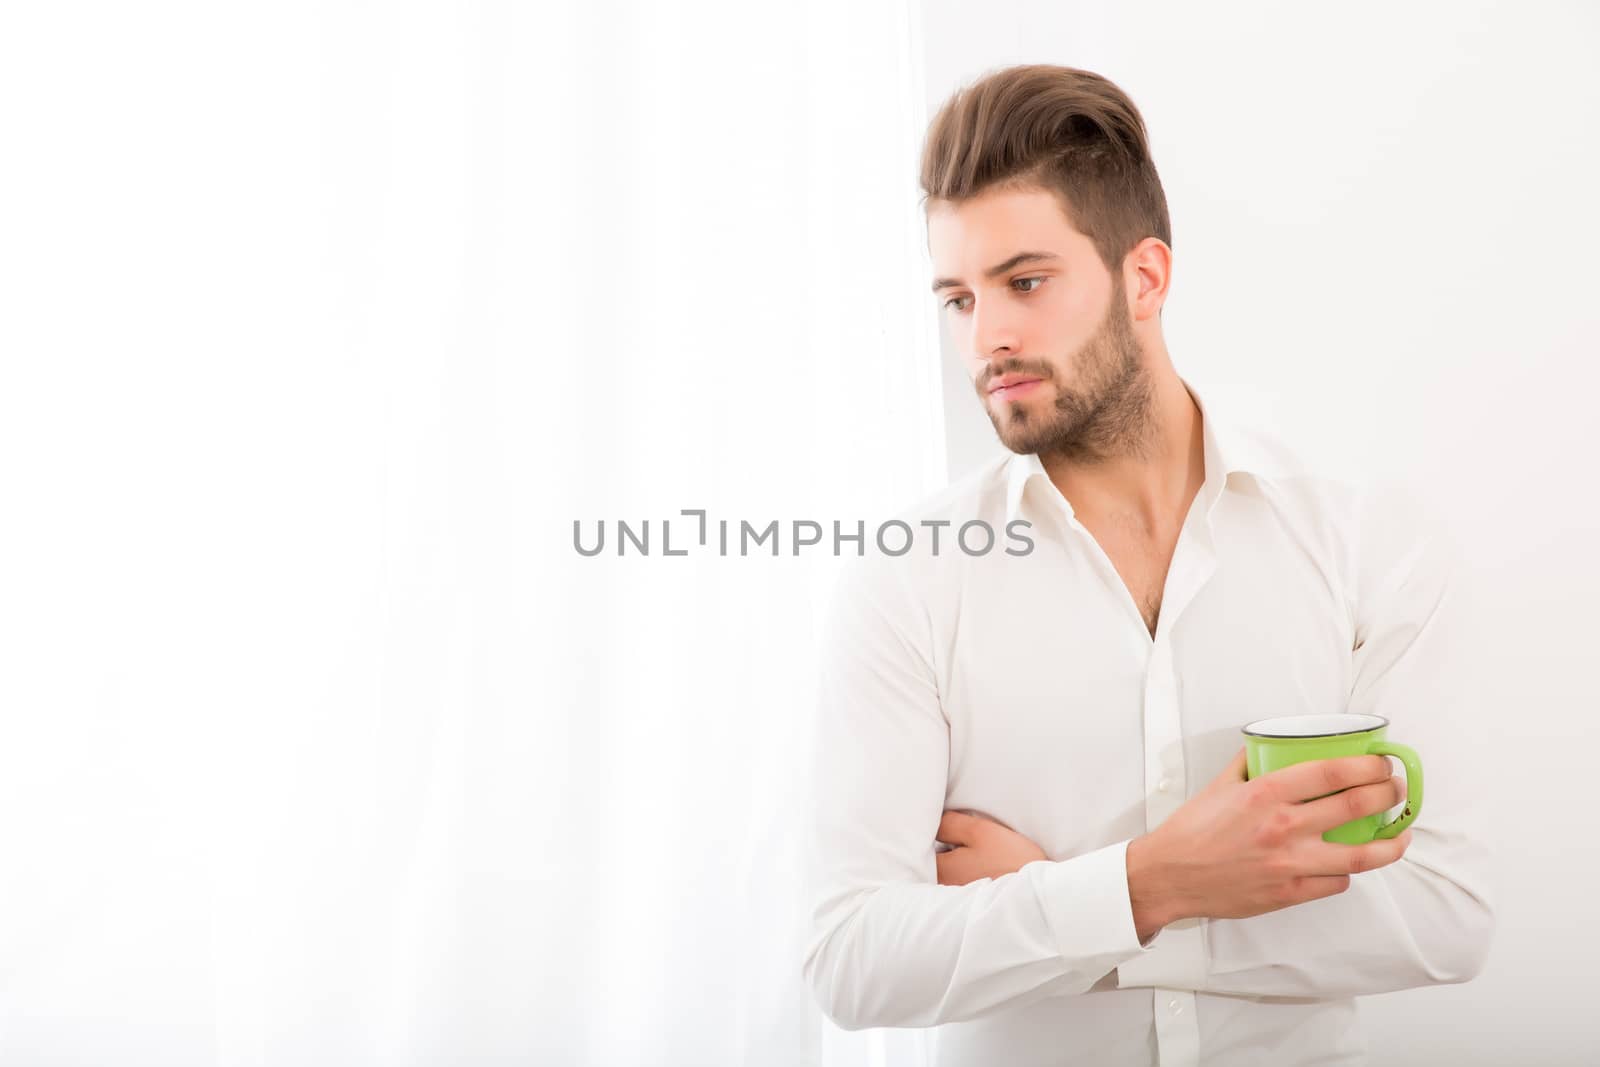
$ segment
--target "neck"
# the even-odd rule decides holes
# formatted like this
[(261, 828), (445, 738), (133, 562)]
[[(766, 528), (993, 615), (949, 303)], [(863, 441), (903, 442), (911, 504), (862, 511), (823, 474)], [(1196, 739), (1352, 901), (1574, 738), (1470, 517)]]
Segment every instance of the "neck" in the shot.
[(1040, 459), (1050, 478), (1079, 515), (1089, 519), (1113, 517), (1133, 523), (1147, 532), (1168, 529), (1180, 523), (1204, 479), (1204, 451), (1201, 412), (1167, 359), (1149, 369), (1141, 409), (1122, 420), (1125, 431), (1094, 454), (1040, 454)]

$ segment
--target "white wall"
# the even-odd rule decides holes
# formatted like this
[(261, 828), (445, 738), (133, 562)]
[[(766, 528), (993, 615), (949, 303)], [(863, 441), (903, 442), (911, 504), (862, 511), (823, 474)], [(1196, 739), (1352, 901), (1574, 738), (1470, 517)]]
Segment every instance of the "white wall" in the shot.
[[(1097, 70), (1123, 86), (1145, 115), (1173, 220), (1174, 280), (1163, 323), (1178, 372), (1246, 401), (1335, 472), (1418, 478), (1432, 485), (1463, 533), (1500, 646), (1488, 683), (1506, 735), (1503, 775), (1482, 785), (1504, 801), (1485, 831), (1499, 860), (1500, 929), (1489, 967), (1475, 982), (1362, 999), (1375, 1063), (1600, 1063), (1600, 1040), (1590, 1019), (1599, 926), (1590, 903), (1596, 873), (1591, 756), (1600, 746), (1591, 669), (1600, 574), (1592, 555), (1600, 520), (1594, 495), (1596, 352), (1600, 318), (1593, 295), (1600, 84), (1593, 59), (1600, 42), (1600, 16), (1592, 6), (1544, 4), (1321, 5), (1003, 2), (922, 4), (927, 100), (930, 114), (952, 89), (995, 66), (1048, 61)], [(953, 354), (945, 352), (948, 454), (954, 477), (1000, 450)]]

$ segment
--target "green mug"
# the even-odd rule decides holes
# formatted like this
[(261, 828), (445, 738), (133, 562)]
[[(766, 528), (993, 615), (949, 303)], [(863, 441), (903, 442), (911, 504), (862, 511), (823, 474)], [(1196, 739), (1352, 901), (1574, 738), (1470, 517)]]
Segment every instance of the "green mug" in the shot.
[(1423, 771), (1420, 758), (1413, 748), (1386, 740), (1387, 718), (1368, 714), (1337, 714), (1287, 716), (1258, 720), (1243, 727), (1247, 754), (1247, 775), (1249, 779), (1304, 761), (1370, 754), (1396, 757), (1404, 764), (1407, 787), (1406, 807), (1401, 815), (1384, 824), (1382, 812), (1349, 821), (1323, 833), (1323, 840), (1336, 843), (1356, 844), (1395, 837), (1414, 822), (1421, 809), (1423, 794)]

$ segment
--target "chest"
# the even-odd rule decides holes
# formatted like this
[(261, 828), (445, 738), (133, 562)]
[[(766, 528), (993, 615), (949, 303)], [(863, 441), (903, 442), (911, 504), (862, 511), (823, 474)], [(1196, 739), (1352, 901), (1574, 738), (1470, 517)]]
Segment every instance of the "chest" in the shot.
[[(1333, 714), (1344, 710), (1350, 693), (1352, 632), (1341, 593), (1315, 555), (1290, 538), (1236, 543), (1220, 537), (1214, 560), (1201, 569), (1192, 545), (1175, 552), (1110, 537), (1096, 550), (1081, 539), (1041, 540), (1037, 553), (975, 574), (961, 592), (961, 608), (936, 635), (941, 700), (949, 720), (951, 749), (946, 806), (988, 813), (1025, 832), (1051, 855), (1069, 855), (1124, 834), (1145, 832), (1145, 794), (1151, 782), (1169, 776), (1179, 798), (1210, 780), (1242, 744), (1239, 727), (1253, 719), (1289, 714)], [(1174, 601), (1172, 625), (1157, 642), (1127, 611), (1127, 597), (1158, 598), (1175, 555), (1182, 575), (1205, 574), (1188, 602)], [(1114, 582), (1105, 560), (1109, 558), (1127, 586)]]
[(1151, 530), (1143, 528), (1131, 519), (1112, 519), (1081, 519), (1101, 552), (1107, 559), (1138, 610), (1149, 633), (1155, 634), (1162, 602), (1162, 595), (1180, 532), (1179, 526), (1174, 522), (1169, 528)]

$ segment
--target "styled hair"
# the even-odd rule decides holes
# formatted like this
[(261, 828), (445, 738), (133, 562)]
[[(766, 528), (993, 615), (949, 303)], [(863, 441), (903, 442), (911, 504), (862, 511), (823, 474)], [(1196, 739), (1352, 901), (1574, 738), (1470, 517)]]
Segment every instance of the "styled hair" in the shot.
[(1110, 80), (1091, 71), (1054, 65), (1034, 64), (1002, 68), (953, 93), (930, 123), (920, 166), (924, 209), (934, 199), (959, 204), (992, 188), (1042, 188), (1055, 193), (1072, 225), (1090, 239), (1109, 271), (1118, 277), (1125, 256), (1139, 241), (1153, 235), (1171, 247), (1170, 223), (1165, 195), (1151, 156), (1143, 118), (1129, 97)]

